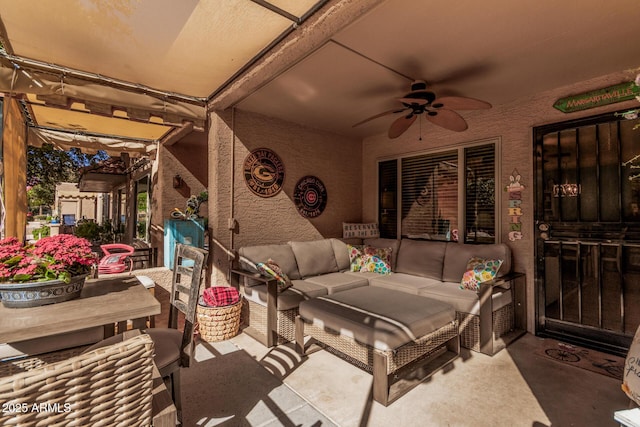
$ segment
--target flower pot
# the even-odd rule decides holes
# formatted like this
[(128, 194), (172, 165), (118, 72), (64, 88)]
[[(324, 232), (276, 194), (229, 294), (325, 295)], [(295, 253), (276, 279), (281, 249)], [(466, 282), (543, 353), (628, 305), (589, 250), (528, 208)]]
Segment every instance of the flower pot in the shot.
[(87, 274), (72, 277), (70, 282), (66, 283), (61, 280), (55, 280), (36, 282), (14, 283), (0, 283), (0, 296), (4, 307), (17, 308), (35, 307), (74, 299), (79, 297), (83, 288)]

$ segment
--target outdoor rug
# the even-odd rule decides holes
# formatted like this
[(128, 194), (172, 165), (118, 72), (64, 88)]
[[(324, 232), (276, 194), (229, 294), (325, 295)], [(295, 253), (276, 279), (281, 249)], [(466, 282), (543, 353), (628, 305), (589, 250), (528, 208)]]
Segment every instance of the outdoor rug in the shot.
[(622, 380), (625, 358), (565, 343), (551, 339), (545, 339), (535, 352), (538, 355), (562, 363), (605, 375), (617, 379)]

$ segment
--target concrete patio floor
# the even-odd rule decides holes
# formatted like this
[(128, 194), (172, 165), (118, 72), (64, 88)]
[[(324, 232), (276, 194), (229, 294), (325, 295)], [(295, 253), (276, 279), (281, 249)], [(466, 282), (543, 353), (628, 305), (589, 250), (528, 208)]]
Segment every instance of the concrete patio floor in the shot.
[(619, 380), (544, 358), (534, 353), (541, 339), (528, 333), (496, 356), (490, 357), (463, 349), (461, 357), (387, 407), (371, 400), (371, 375), (320, 349), (301, 359), (290, 344), (268, 349), (243, 333), (230, 340), (217, 343), (199, 342), (196, 353), (196, 362), (182, 373), (183, 383), (184, 421), (186, 426), (464, 426), (615, 426), (613, 411), (628, 408), (629, 401), (621, 390)]
[[(310, 426), (314, 427), (415, 426), (523, 426), (531, 427), (558, 426), (618, 426), (613, 417), (614, 411), (629, 408), (629, 400), (621, 390), (619, 380), (552, 360), (534, 353), (544, 340), (528, 333), (492, 357), (462, 349), (460, 357), (386, 408), (374, 401), (371, 394), (372, 376), (328, 352), (317, 348), (304, 358), (297, 355), (290, 343), (270, 349), (243, 333), (230, 340), (215, 343), (199, 342), (196, 349), (195, 360), (191, 367), (182, 371), (183, 426)], [(159, 276), (167, 277), (165, 270), (150, 273), (159, 285), (155, 293), (163, 304), (163, 315), (156, 317), (156, 326), (164, 327), (168, 292), (163, 289), (168, 286)]]

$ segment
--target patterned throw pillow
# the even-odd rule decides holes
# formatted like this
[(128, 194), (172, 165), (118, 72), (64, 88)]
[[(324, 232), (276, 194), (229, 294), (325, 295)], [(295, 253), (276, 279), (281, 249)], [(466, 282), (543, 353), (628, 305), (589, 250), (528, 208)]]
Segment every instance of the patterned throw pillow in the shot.
[(349, 251), (350, 265), (350, 272), (359, 272), (362, 266), (362, 257), (364, 254), (364, 245), (347, 245)]
[(386, 264), (388, 271), (391, 272), (391, 260), (392, 248), (377, 248), (372, 246), (354, 245), (346, 245), (348, 246), (350, 261), (350, 272), (357, 272), (361, 271), (365, 264), (365, 257), (370, 257), (375, 256), (381, 261)]
[(391, 267), (389, 262), (376, 255), (371, 255), (365, 254), (362, 259), (363, 259), (363, 263), (360, 272), (370, 272), (387, 275), (391, 273)]
[(389, 247), (388, 248), (384, 248), (369, 246), (364, 246), (364, 255), (375, 256), (379, 258), (389, 266), (389, 272), (391, 269), (391, 260), (393, 249)]
[(487, 260), (473, 256), (468, 262), (466, 271), (463, 275), (460, 287), (460, 289), (465, 289), (473, 291), (478, 291), (481, 283), (493, 280), (496, 276), (499, 269), (503, 262), (503, 260)]
[(265, 263), (259, 262), (261, 263), (256, 264), (256, 268), (260, 271), (262, 275), (275, 278), (277, 280), (278, 284), (277, 288), (278, 292), (282, 292), (287, 289), (293, 285), (287, 274), (283, 272), (280, 266), (271, 259), (270, 259)]

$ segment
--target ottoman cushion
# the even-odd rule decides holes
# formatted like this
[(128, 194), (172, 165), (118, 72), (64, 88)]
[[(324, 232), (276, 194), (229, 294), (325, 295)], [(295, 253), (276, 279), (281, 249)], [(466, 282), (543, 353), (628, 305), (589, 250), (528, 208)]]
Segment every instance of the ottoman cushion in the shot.
[(404, 292), (375, 287), (359, 287), (334, 294), (301, 302), (299, 308), (299, 313), (305, 321), (352, 338), (359, 342), (384, 351), (394, 349), (437, 330), (455, 320), (456, 316), (455, 309), (449, 304), (425, 297), (413, 295)]

